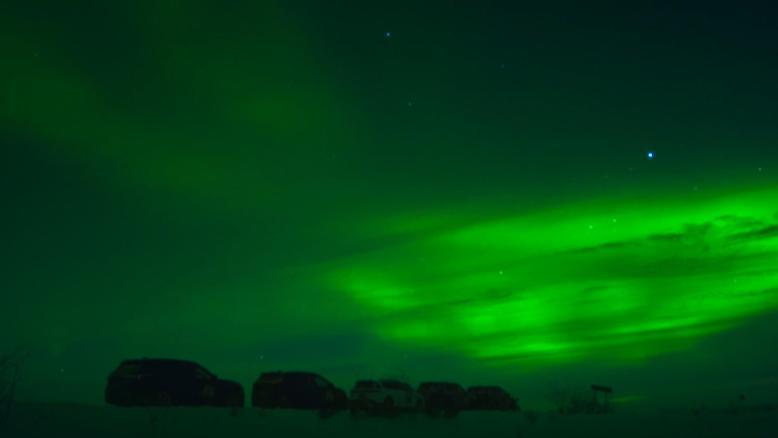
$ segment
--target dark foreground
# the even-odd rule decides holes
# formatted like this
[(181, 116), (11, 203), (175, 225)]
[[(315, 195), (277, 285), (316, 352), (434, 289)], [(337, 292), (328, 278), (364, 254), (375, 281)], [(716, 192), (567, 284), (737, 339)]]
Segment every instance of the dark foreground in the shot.
[(647, 437), (778, 437), (778, 414), (771, 412), (750, 413), (737, 415), (723, 412), (697, 416), (688, 411), (648, 412), (625, 412), (594, 416), (560, 416), (544, 414), (532, 421), (525, 414), (492, 412), (465, 412), (454, 418), (430, 418), (424, 415), (402, 415), (395, 418), (353, 418), (346, 412), (323, 419), (314, 412), (296, 411), (260, 411), (249, 408), (233, 410), (222, 408), (125, 408), (63, 404), (21, 404), (16, 406), (12, 420), (0, 429), (0, 437), (170, 437), (340, 437), (401, 438), (424, 437)]

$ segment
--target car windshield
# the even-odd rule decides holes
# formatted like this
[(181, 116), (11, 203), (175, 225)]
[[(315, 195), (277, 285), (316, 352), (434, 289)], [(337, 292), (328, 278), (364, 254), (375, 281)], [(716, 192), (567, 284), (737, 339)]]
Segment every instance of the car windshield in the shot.
[(138, 363), (123, 363), (114, 371), (113, 375), (117, 377), (124, 377), (138, 375), (136, 374), (140, 373), (141, 368)]
[(199, 367), (195, 367), (194, 372), (194, 377), (199, 380), (210, 380), (215, 378), (215, 376), (211, 373), (203, 368), (198, 366)]
[(323, 378), (317, 375), (314, 379), (315, 385), (321, 388), (326, 388), (332, 386), (330, 382)]

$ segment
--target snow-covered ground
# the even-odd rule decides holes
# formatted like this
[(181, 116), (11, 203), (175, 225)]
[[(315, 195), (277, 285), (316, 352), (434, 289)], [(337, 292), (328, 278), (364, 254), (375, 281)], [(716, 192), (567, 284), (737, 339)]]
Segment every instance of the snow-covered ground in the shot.
[(288, 411), (260, 411), (249, 408), (237, 410), (205, 408), (169, 408), (135, 409), (69, 404), (28, 404), (17, 405), (8, 424), (0, 426), (0, 437), (279, 437), (357, 437), (361, 438), (466, 437), (742, 437), (778, 438), (778, 412), (754, 412), (737, 415), (725, 412), (712, 412), (696, 417), (691, 411), (647, 412), (624, 412), (600, 416), (569, 416), (541, 415), (533, 424), (525, 414), (512, 413), (466, 412), (455, 418), (432, 418), (422, 415), (402, 415), (395, 418), (353, 418), (346, 412), (324, 419), (312, 412)]

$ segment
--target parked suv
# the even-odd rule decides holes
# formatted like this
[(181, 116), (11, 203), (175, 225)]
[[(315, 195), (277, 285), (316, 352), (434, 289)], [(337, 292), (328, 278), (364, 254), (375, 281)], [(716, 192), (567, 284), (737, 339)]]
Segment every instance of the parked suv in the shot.
[(190, 361), (170, 359), (146, 359), (124, 360), (109, 376), (105, 392), (105, 401), (110, 404), (121, 406), (215, 406), (242, 407), (244, 403), (244, 390), (238, 382), (220, 379), (200, 365)]
[(470, 410), (518, 410), (517, 402), (505, 390), (498, 386), (470, 386), (467, 391), (467, 408)]
[(398, 410), (410, 411), (415, 410), (421, 410), (423, 407), (423, 397), (408, 384), (398, 380), (386, 379), (380, 380), (363, 380), (357, 381), (350, 394), (351, 404), (351, 412), (356, 413), (360, 411), (392, 413)]
[(309, 372), (289, 372), (278, 371), (274, 372), (262, 372), (254, 384), (252, 394), (252, 406), (267, 409), (308, 409), (331, 410), (346, 409), (348, 402), (345, 392), (320, 375)]
[(466, 407), (466, 393), (463, 387), (457, 383), (449, 382), (422, 382), (418, 388), (418, 392), (424, 397), (424, 405), (427, 412), (432, 415), (436, 415), (440, 413), (450, 416), (455, 416)]

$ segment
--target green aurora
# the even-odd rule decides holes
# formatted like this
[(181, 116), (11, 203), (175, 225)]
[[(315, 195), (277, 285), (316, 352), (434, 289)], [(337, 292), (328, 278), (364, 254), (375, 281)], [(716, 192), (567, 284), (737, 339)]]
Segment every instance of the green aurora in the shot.
[(641, 2), (596, 6), (567, 2), (550, 5), (407, 2), (367, 5), (362, 2), (75, 2), (11, 0), (0, 11), (0, 174), (3, 190), (3, 280), (0, 292), (0, 346), (4, 352), (20, 346), (29, 352), (18, 394), (23, 399), (101, 403), (105, 376), (121, 359), (144, 356), (185, 357), (246, 385), (266, 369), (313, 369), (348, 388), (356, 378), (396, 374), (414, 381), (449, 378), (467, 384), (499, 382), (527, 401), (543, 401), (550, 381), (612, 384), (623, 395), (650, 398), (672, 387), (678, 400), (723, 399), (741, 391), (775, 391), (778, 365), (778, 69), (778, 41), (770, 7), (733, 7), (715, 2)]
[[(375, 330), (388, 340), (429, 345), (455, 345), (458, 351), (494, 363), (514, 362), (535, 366), (605, 357), (625, 361), (641, 360), (682, 347), (703, 336), (725, 330), (753, 316), (774, 310), (778, 304), (778, 215), (775, 189), (716, 196), (710, 199), (584, 203), (458, 227), (434, 229), (380, 250), (360, 255), (326, 274), (335, 289), (349, 294), (381, 316)], [(413, 222), (390, 226), (414, 228)]]

